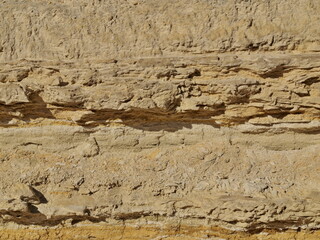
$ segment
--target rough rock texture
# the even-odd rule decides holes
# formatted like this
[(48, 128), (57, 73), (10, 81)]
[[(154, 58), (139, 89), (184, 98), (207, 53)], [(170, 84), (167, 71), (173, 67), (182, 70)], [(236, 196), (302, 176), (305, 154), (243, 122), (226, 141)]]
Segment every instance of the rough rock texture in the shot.
[(318, 0), (221, 1), (117, 0), (40, 0), (0, 0), (0, 175), (0, 239), (109, 239), (319, 239), (320, 217), (320, 7)]
[(257, 234), (245, 232), (234, 231), (207, 226), (194, 226), (188, 222), (186, 226), (175, 221), (164, 225), (152, 222), (148, 224), (135, 222), (131, 223), (127, 221), (126, 224), (121, 223), (113, 224), (100, 223), (94, 225), (86, 221), (72, 225), (66, 221), (60, 226), (55, 228), (25, 227), (18, 227), (14, 224), (0, 229), (0, 239), (15, 239), (32, 240), (36, 239), (55, 240), (82, 240), (86, 239), (107, 240), (123, 239), (132, 240), (144, 240), (148, 239), (163, 240), (203, 240), (207, 239), (216, 240), (291, 240), (317, 240), (320, 238), (319, 231), (314, 231), (310, 230), (297, 232), (293, 230), (289, 230), (278, 232), (271, 230), (265, 230)]

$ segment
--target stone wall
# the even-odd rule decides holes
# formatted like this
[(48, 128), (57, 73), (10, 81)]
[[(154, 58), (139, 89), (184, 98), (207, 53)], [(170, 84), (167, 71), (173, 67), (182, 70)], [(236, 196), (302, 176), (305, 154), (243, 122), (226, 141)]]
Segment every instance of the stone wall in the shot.
[(317, 239), (320, 222), (320, 152), (320, 6), (316, 0), (291, 1), (277, 0), (262, 1), (214, 0), (171, 1), (141, 0), (112, 0), (4, 1), (0, 2), (0, 83), (0, 239), (20, 239), (26, 228), (31, 239), (70, 239), (82, 239), (84, 232), (102, 240), (101, 234), (124, 239), (261, 239)]

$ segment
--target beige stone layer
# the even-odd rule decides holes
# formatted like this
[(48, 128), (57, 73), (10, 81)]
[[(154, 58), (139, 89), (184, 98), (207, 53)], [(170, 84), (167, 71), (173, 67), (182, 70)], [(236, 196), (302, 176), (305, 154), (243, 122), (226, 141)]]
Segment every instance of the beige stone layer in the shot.
[[(317, 0), (272, 0), (266, 1), (210, 0), (91, 0), (40, 0), (0, 0), (0, 206), (1, 238), (14, 239), (25, 235), (25, 239), (65, 239), (87, 233), (101, 239), (110, 231), (110, 238), (137, 239), (224, 239), (317, 239), (319, 232), (311, 232), (320, 228), (320, 151), (320, 6)], [(95, 223), (88, 226), (77, 226), (73, 224), (88, 221)], [(233, 234), (221, 228), (246, 232)], [(160, 227), (152, 221), (162, 221)]]
[(124, 58), (130, 57), (195, 54), (203, 54), (219, 51), (268, 51), (281, 50), (320, 51), (319, 15), (320, 9), (318, 0), (285, 0), (253, 1), (231, 0), (224, 1), (216, 0), (180, 0), (176, 1), (166, 0), (93, 0), (89, 2), (85, 0), (61, 0), (57, 1), (43, 0), (19, 0), (9, 1), (1, 0), (0, 5), (0, 17), (5, 20), (0, 22), (0, 60), (13, 60), (25, 58), (59, 60), (69, 59)]
[(27, 229), (14, 229), (6, 228), (0, 230), (0, 240), (32, 240), (36, 239), (57, 240), (78, 240), (86, 239), (109, 240), (114, 240), (118, 239), (127, 240), (159, 240), (163, 239), (170, 240), (255, 240), (318, 240), (320, 236), (319, 231), (300, 231), (290, 230), (277, 232), (270, 230), (264, 230), (259, 233), (249, 233), (232, 231), (214, 227), (195, 226), (185, 225), (168, 225), (161, 227), (154, 225), (141, 226), (109, 225), (100, 225), (95, 225), (73, 226), (62, 226), (55, 228), (37, 228), (31, 227)]

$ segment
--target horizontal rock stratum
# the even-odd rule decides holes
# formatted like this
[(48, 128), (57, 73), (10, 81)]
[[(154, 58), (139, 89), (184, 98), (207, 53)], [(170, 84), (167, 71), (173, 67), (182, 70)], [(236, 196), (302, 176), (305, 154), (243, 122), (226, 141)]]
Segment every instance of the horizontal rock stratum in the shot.
[(111, 0), (40, 0), (1, 0), (0, 5), (0, 173), (0, 239), (169, 239), (173, 240), (184, 239), (250, 239), (254, 240), (319, 239), (320, 211), (320, 6), (317, 0), (270, 0), (266, 1), (210, 0)]

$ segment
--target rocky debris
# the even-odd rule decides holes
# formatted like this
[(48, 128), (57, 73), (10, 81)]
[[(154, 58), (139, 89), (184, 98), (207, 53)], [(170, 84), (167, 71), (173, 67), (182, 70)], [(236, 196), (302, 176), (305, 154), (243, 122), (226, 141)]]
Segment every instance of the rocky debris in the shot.
[[(208, 57), (181, 58), (175, 57), (162, 58), (168, 67), (154, 66), (154, 59), (141, 59), (133, 64), (126, 60), (122, 62), (101, 64), (96, 65), (93, 79), (101, 79), (98, 84), (90, 85), (83, 83), (75, 63), (61, 64), (55, 67), (54, 76), (66, 84), (55, 86), (48, 85), (44, 80), (47, 76), (47, 65), (43, 62), (41, 68), (37, 62), (38, 70), (29, 72), (28, 76), (18, 83), (3, 83), (2, 108), (2, 125), (6, 126), (27, 123), (31, 120), (37, 122), (37, 117), (42, 118), (54, 119), (87, 126), (107, 125), (119, 119), (126, 124), (135, 124), (136, 120), (148, 122), (153, 121), (172, 122), (177, 120), (190, 123), (195, 122), (221, 126), (230, 126), (243, 124), (259, 131), (270, 131), (272, 127), (285, 126), (292, 126), (281, 128), (302, 132), (309, 132), (307, 125), (315, 126), (319, 120), (318, 111), (320, 107), (319, 102), (318, 79), (320, 60), (318, 54), (279, 54), (275, 56), (271, 54), (251, 53), (251, 60), (247, 54), (239, 53), (236, 58), (230, 58), (229, 54), (219, 54), (219, 62), (214, 56)], [(175, 72), (170, 79), (159, 79), (159, 69), (169, 69)], [(275, 77), (266, 76), (266, 72), (271, 73), (276, 66), (282, 65), (281, 76)], [(119, 72), (115, 77), (105, 73), (105, 68)], [(83, 75), (89, 74), (92, 70), (84, 68), (80, 70)], [(17, 67), (10, 70), (10, 65), (5, 65), (6, 71), (17, 71)], [(190, 70), (188, 65), (198, 66)], [(91, 62), (92, 68), (96, 64)], [(132, 73), (129, 69), (136, 69)], [(271, 63), (267, 66), (264, 62)], [(183, 73), (183, 68), (188, 74)], [(31, 62), (26, 64), (35, 65)], [(312, 131), (317, 129), (311, 127)]]
[(11, 105), (21, 103), (26, 103), (30, 102), (27, 95), (26, 91), (21, 85), (13, 83), (0, 83), (0, 104)]

